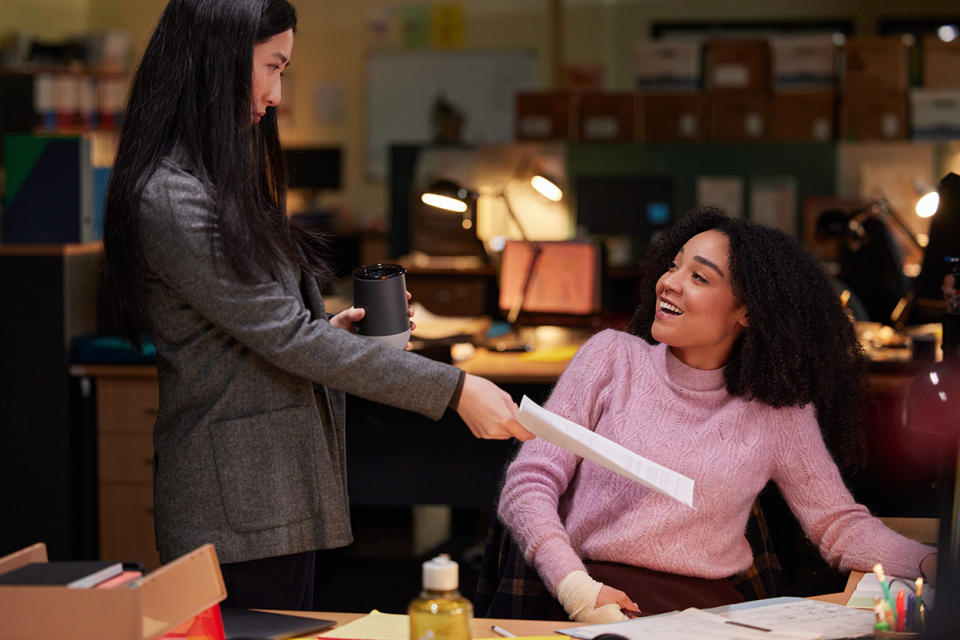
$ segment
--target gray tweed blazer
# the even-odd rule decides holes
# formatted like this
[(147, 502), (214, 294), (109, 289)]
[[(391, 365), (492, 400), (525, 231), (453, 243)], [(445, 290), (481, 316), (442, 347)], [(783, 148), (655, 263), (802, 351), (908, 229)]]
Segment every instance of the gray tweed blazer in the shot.
[(346, 545), (352, 541), (346, 480), (344, 392), (416, 412), (437, 420), (448, 405), (461, 374), (457, 369), (330, 326), (317, 282), (293, 267), (276, 279), (262, 272), (252, 284), (241, 283), (222, 256), (217, 239), (210, 240), (215, 221), (211, 190), (173, 155), (165, 159), (148, 182), (141, 198), (140, 229), (142, 248), (148, 268), (146, 305), (157, 354), (160, 402), (155, 428), (155, 526), (161, 559), (166, 562), (205, 543), (214, 543), (220, 562), (234, 562)]

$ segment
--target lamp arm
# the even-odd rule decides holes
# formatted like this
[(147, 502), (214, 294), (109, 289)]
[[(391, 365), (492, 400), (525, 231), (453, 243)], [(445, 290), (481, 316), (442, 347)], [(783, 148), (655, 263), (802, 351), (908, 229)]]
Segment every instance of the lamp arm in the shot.
[(524, 242), (528, 244), (532, 244), (517, 216), (513, 208), (507, 192), (509, 184), (497, 193), (497, 194), (504, 202), (509, 217), (517, 227)]
[(509, 217), (517, 227), (524, 243), (532, 249), (532, 255), (524, 276), (520, 294), (515, 298), (507, 315), (507, 320), (511, 325), (516, 323), (527, 297), (533, 274), (541, 252), (541, 247), (536, 243), (531, 241), (527, 235), (513, 208), (507, 193), (509, 184), (496, 194), (503, 200)]
[(894, 221), (900, 229), (921, 252), (924, 251), (923, 245), (921, 245), (916, 236), (905, 223), (896, 211), (884, 197), (876, 202), (877, 208), (885, 215)]

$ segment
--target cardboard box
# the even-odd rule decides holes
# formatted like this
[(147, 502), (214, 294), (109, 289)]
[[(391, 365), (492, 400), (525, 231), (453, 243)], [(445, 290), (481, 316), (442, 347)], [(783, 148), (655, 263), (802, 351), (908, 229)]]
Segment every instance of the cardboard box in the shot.
[(709, 140), (719, 142), (761, 141), (767, 139), (768, 101), (768, 94), (760, 91), (724, 91), (711, 93), (709, 97)]
[(954, 139), (960, 136), (960, 88), (915, 88), (910, 91), (910, 123), (911, 137), (917, 139)]
[(843, 87), (844, 92), (862, 92), (882, 90), (903, 91), (907, 90), (909, 79), (908, 56), (908, 48), (900, 36), (849, 38), (844, 47), (844, 64)]
[(843, 95), (841, 101), (841, 140), (851, 140), (901, 139), (907, 136), (908, 119), (907, 114), (907, 95), (905, 91), (879, 91), (848, 92)]
[(571, 91), (545, 91), (543, 92), (519, 92), (516, 97), (516, 121), (515, 125), (516, 139), (521, 140), (575, 140), (578, 132), (579, 94)]
[(835, 139), (835, 130), (837, 95), (834, 90), (822, 91), (789, 91), (773, 92), (771, 101), (768, 134), (770, 140), (789, 142), (825, 142)]
[(771, 55), (772, 82), (775, 89), (802, 89), (806, 90), (825, 89), (833, 89), (837, 83), (840, 55), (840, 49), (829, 34), (821, 35), (780, 35), (770, 36), (769, 40)]
[(645, 142), (701, 141), (705, 139), (705, 96), (700, 93), (644, 93), (643, 97), (644, 105), (644, 122), (643, 129)]
[(702, 63), (703, 45), (700, 39), (665, 39), (661, 40), (641, 40), (634, 44), (635, 60), (635, 79), (637, 88), (644, 91), (654, 90), (659, 91), (698, 91), (702, 84)]
[(923, 38), (921, 42), (922, 68), (922, 78), (923, 86), (929, 88), (960, 88), (960, 39), (952, 42), (943, 42), (939, 37), (931, 35)]
[(643, 97), (639, 94), (626, 92), (620, 93), (590, 92), (582, 94), (580, 105), (580, 119), (579, 138), (584, 141), (617, 141), (630, 142), (643, 140)]
[[(159, 637), (223, 600), (227, 594), (213, 546), (208, 544), (150, 573), (130, 587), (111, 589), (71, 589), (53, 586), (28, 586), (0, 585), (0, 640), (37, 640), (55, 638), (66, 640), (150, 640)], [(0, 574), (32, 562), (47, 562), (46, 545), (39, 543), (0, 559)]]
[(708, 91), (726, 90), (751, 91), (764, 91), (768, 89), (770, 77), (770, 49), (766, 39), (748, 39), (746, 40), (710, 40), (706, 46), (706, 87)]

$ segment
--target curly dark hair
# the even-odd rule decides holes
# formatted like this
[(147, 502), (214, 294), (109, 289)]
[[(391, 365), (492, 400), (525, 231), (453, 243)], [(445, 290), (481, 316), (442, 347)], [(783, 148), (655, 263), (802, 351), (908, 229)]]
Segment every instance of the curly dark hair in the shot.
[(703, 206), (690, 212), (654, 243), (645, 255), (637, 308), (627, 330), (654, 345), (651, 329), (657, 304), (656, 283), (689, 238), (713, 228), (728, 236), (731, 283), (735, 295), (746, 307), (750, 324), (738, 338), (723, 371), (728, 393), (762, 401), (774, 407), (814, 404), (824, 441), (837, 463), (852, 475), (864, 466), (866, 448), (861, 424), (867, 396), (867, 362), (852, 325), (819, 262), (801, 245), (778, 230), (728, 217), (721, 209)]

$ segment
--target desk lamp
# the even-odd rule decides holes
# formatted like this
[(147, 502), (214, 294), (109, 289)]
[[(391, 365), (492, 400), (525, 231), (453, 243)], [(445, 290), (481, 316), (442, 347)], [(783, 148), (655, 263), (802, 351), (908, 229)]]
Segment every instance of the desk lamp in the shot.
[[(507, 321), (511, 324), (515, 323), (527, 297), (532, 276), (541, 251), (540, 245), (530, 239), (513, 208), (507, 190), (516, 180), (509, 181), (499, 189), (488, 194), (470, 190), (451, 180), (442, 179), (434, 182), (429, 189), (421, 195), (421, 201), (430, 206), (453, 212), (469, 215), (479, 197), (489, 195), (503, 200), (509, 218), (516, 226), (522, 239), (532, 250), (532, 257), (527, 268), (520, 294), (514, 301), (507, 315)], [(536, 172), (528, 181), (529, 185), (543, 197), (554, 202), (559, 202), (563, 196), (563, 191), (554, 180)], [(472, 225), (472, 218), (464, 217), (463, 223)]]

